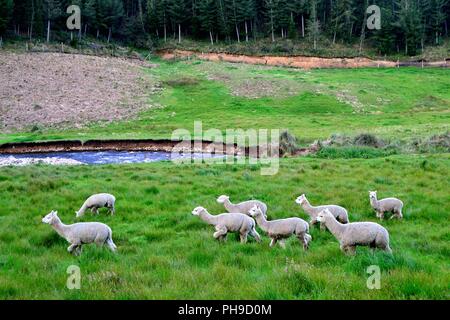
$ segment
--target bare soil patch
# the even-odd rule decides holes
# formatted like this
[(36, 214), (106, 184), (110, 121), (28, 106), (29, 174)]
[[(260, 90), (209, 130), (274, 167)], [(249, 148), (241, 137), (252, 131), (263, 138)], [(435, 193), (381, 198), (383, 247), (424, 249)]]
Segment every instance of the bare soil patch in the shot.
[(0, 52), (0, 132), (6, 133), (16, 131), (43, 129), (51, 127), (82, 127), (92, 122), (103, 121), (108, 122), (133, 118), (142, 110), (149, 107), (148, 102), (148, 96), (160, 90), (160, 85), (158, 81), (143, 73), (139, 63), (131, 60), (115, 58), (53, 53), (39, 53), (19, 54), (8, 52)]
[(329, 58), (298, 56), (252, 56), (223, 53), (211, 53), (197, 52), (185, 50), (172, 50), (168, 51), (163, 51), (158, 54), (165, 60), (185, 58), (195, 56), (202, 60), (215, 61), (222, 61), (238, 63), (257, 64), (264, 65), (290, 67), (307, 69), (318, 68), (347, 68), (370, 67), (394, 67), (397, 65), (395, 62), (378, 60), (372, 60), (364, 57), (350, 58)]

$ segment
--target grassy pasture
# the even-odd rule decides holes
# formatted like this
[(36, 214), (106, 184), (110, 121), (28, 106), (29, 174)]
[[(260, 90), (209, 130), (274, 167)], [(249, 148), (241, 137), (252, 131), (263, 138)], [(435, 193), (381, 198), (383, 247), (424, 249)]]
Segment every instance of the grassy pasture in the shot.
[(95, 123), (80, 129), (45, 129), (9, 134), (0, 134), (0, 142), (61, 139), (120, 138), (169, 138), (174, 130), (181, 128), (193, 131), (194, 121), (202, 121), (204, 130), (212, 128), (224, 131), (229, 128), (257, 129), (262, 128), (275, 128), (288, 129), (302, 141), (309, 142), (315, 139), (324, 139), (335, 133), (354, 135), (363, 132), (369, 132), (388, 139), (407, 140), (448, 131), (450, 120), (450, 83), (449, 70), (408, 68), (394, 69), (304, 70), (235, 64), (192, 61), (165, 62), (155, 59), (160, 67), (143, 70), (154, 79), (161, 81), (162, 92), (150, 97), (151, 108), (141, 113), (137, 119), (110, 123)]
[[(260, 176), (260, 166), (202, 165), (177, 165), (169, 163), (67, 167), (36, 166), (20, 168), (4, 167), (0, 171), (0, 298), (63, 299), (140, 299), (144, 298), (255, 299), (448, 299), (450, 278), (449, 268), (450, 246), (448, 184), (448, 155), (396, 156), (364, 160), (327, 160), (308, 158), (282, 159), (279, 175), (268, 177)], [(232, 201), (256, 197), (268, 203), (270, 219), (292, 216), (307, 217), (294, 202), (296, 196), (305, 191), (312, 203), (337, 203), (349, 208), (351, 221), (376, 221), (368, 200), (368, 189), (378, 189), (380, 196), (399, 196), (405, 203), (404, 220), (381, 222), (390, 231), (393, 256), (360, 248), (356, 257), (343, 256), (333, 235), (315, 228), (311, 232), (313, 239), (309, 252), (304, 252), (296, 239), (289, 239), (286, 251), (278, 247), (270, 249), (268, 236), (264, 236), (262, 245), (252, 241), (242, 246), (234, 235), (230, 235), (226, 243), (219, 243), (212, 238), (213, 229), (189, 213), (195, 206), (202, 205), (215, 214), (224, 211), (214, 200), (220, 194), (230, 194)], [(119, 248), (118, 255), (94, 246), (85, 246), (81, 257), (73, 257), (66, 252), (68, 244), (39, 219), (52, 209), (57, 209), (64, 223), (76, 222), (75, 213), (85, 197), (100, 190), (117, 194), (117, 214), (113, 217), (107, 216), (103, 210), (98, 218), (88, 214), (82, 220), (104, 222), (112, 226), (114, 239)], [(80, 266), (82, 274), (82, 290), (68, 290), (65, 286), (67, 277), (66, 268), (71, 265)], [(368, 290), (366, 268), (377, 264), (381, 269), (381, 290)]]
[[(450, 154), (393, 155), (379, 148), (326, 148), (315, 157), (281, 159), (280, 170), (276, 176), (260, 176), (261, 165), (177, 165), (167, 162), (160, 163), (65, 167), (36, 165), (28, 167), (0, 167), (0, 299), (197, 299), (448, 299), (450, 286), (449, 172)], [(193, 121), (203, 121), (203, 128), (287, 129), (304, 143), (326, 138), (335, 133), (353, 135), (367, 131), (388, 140), (411, 140), (449, 131), (450, 83), (449, 70), (405, 68), (396, 69), (304, 70), (205, 62), (195, 60), (172, 62), (155, 60), (160, 67), (141, 71), (159, 82), (164, 90), (150, 97), (151, 108), (141, 113), (136, 119), (111, 123), (94, 123), (82, 128), (52, 128), (0, 134), (0, 142), (65, 139), (118, 138), (169, 138), (175, 129), (185, 128), (193, 132)], [(258, 197), (269, 205), (269, 219), (293, 216), (307, 217), (294, 202), (296, 196), (306, 192), (312, 204), (337, 203), (349, 209), (351, 221), (377, 221), (368, 201), (369, 189), (377, 189), (380, 197), (397, 196), (405, 202), (404, 221), (382, 221), (390, 233), (394, 256), (360, 247), (356, 257), (343, 256), (333, 235), (313, 228), (310, 251), (304, 253), (296, 239), (289, 239), (286, 251), (278, 247), (270, 249), (268, 236), (264, 236), (262, 245), (252, 241), (242, 246), (232, 234), (226, 243), (218, 243), (211, 237), (214, 230), (189, 213), (200, 204), (216, 214), (224, 211), (214, 199), (221, 194), (229, 194), (234, 202)], [(119, 252), (115, 255), (104, 249), (85, 245), (82, 257), (73, 257), (66, 252), (68, 244), (47, 225), (41, 223), (42, 216), (55, 208), (65, 223), (75, 223), (75, 212), (87, 196), (97, 192), (111, 192), (117, 196), (117, 216), (111, 217), (102, 212), (97, 218), (87, 214), (82, 221), (101, 221), (111, 226)], [(67, 269), (70, 265), (80, 266), (82, 274), (82, 290), (66, 289)], [(381, 290), (368, 290), (366, 268), (377, 264), (381, 270)]]

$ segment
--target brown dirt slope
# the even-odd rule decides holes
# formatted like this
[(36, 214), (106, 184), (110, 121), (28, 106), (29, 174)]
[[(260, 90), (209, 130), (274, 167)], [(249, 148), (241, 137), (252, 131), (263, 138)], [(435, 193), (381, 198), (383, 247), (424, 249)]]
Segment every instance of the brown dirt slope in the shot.
[(0, 131), (5, 133), (19, 130), (28, 130), (34, 127), (80, 127), (95, 121), (111, 121), (131, 118), (135, 116), (142, 110), (148, 107), (147, 97), (160, 89), (159, 83), (148, 75), (141, 72), (139, 64), (134, 61), (116, 58), (54, 53), (38, 53), (18, 54), (10, 52), (0, 52)]

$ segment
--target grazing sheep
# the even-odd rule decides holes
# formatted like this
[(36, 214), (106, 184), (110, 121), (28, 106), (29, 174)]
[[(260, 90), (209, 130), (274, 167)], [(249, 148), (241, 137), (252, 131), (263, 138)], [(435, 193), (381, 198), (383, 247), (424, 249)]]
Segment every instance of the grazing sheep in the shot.
[(115, 212), (115, 198), (113, 195), (106, 193), (101, 193), (99, 194), (95, 194), (89, 197), (78, 211), (76, 211), (76, 217), (80, 217), (84, 215), (85, 211), (88, 209), (90, 209), (92, 213), (98, 214), (98, 208), (107, 207), (112, 216)]
[(57, 211), (52, 211), (43, 218), (42, 222), (51, 225), (59, 235), (66, 239), (71, 245), (67, 248), (68, 252), (77, 255), (81, 254), (83, 244), (95, 243), (98, 245), (106, 244), (111, 251), (115, 252), (117, 248), (112, 239), (112, 231), (110, 227), (102, 223), (96, 222), (74, 223), (76, 224), (67, 225), (63, 224), (57, 214)]
[[(310, 222), (311, 226), (317, 223), (317, 217), (319, 213), (325, 209), (329, 209), (333, 216), (342, 223), (347, 223), (349, 222), (347, 210), (341, 206), (335, 205), (330, 205), (312, 206), (307, 199), (305, 193), (300, 196), (296, 198), (295, 202), (300, 205), (303, 209), (310, 217)], [(323, 230), (325, 229), (321, 224), (319, 229)]]
[(303, 245), (304, 250), (307, 250), (312, 237), (308, 234), (309, 230), (309, 226), (307, 222), (299, 218), (295, 217), (277, 220), (267, 221), (263, 214), (261, 209), (256, 205), (249, 210), (249, 214), (254, 218), (261, 229), (266, 232), (271, 239), (270, 247), (274, 246), (278, 242), (282, 248), (285, 248), (285, 239), (291, 237), (289, 236), (295, 235)]
[(217, 202), (223, 204), (226, 210), (231, 213), (233, 212), (236, 213), (236, 212), (248, 215), (249, 214), (249, 210), (255, 205), (257, 205), (262, 211), (265, 217), (267, 217), (267, 205), (264, 203), (258, 200), (252, 200), (246, 201), (236, 204), (231, 203), (230, 199), (229, 201), (229, 196), (225, 195), (221, 195), (221, 196), (217, 198)]
[(389, 245), (389, 233), (384, 227), (376, 223), (370, 222), (356, 222), (345, 224), (343, 224), (337, 221), (332, 213), (327, 208), (317, 216), (317, 220), (325, 225), (336, 238), (339, 241), (341, 250), (346, 253), (355, 254), (356, 252), (356, 246), (368, 246), (372, 248), (379, 248), (387, 252), (392, 253), (392, 251)]
[(253, 219), (246, 215), (241, 213), (225, 213), (217, 215), (211, 215), (205, 208), (201, 207), (196, 207), (192, 212), (193, 215), (197, 215), (204, 221), (211, 225), (215, 226), (216, 231), (214, 234), (214, 238), (218, 240), (226, 240), (227, 232), (239, 232), (240, 236), (241, 243), (247, 243), (247, 236), (249, 235), (255, 238), (258, 243), (261, 239), (255, 228), (256, 223)]
[(377, 191), (369, 191), (369, 195), (370, 203), (372, 207), (376, 212), (376, 216), (382, 220), (383, 220), (385, 212), (392, 212), (393, 214), (390, 219), (395, 218), (402, 219), (403, 217), (402, 213), (403, 203), (402, 201), (396, 198), (388, 198), (377, 200)]

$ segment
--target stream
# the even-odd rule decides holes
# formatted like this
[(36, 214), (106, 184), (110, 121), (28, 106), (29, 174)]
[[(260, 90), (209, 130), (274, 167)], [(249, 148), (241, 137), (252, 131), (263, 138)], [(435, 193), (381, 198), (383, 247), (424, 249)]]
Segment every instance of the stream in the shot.
[(21, 166), (42, 163), (40, 164), (61, 165), (92, 165), (111, 164), (134, 163), (144, 163), (162, 161), (168, 161), (176, 159), (183, 159), (218, 158), (225, 157), (221, 154), (214, 155), (198, 153), (185, 153), (181, 154), (162, 151), (83, 151), (81, 152), (61, 152), (39, 153), (7, 154), (0, 154), (0, 166)]

